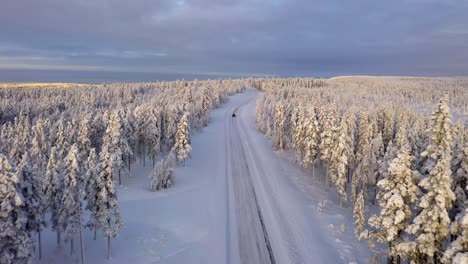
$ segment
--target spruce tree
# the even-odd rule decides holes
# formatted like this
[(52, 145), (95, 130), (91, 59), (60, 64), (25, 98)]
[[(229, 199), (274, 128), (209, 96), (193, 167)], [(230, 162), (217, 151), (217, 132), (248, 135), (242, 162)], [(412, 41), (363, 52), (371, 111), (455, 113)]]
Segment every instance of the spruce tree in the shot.
[(422, 169), (423, 173), (423, 179), (419, 182), (419, 186), (423, 189), (424, 193), (419, 202), (418, 206), (420, 210), (410, 226), (405, 230), (416, 237), (414, 241), (401, 244), (399, 248), (410, 257), (411, 261), (431, 261), (440, 262), (441, 255), (449, 233), (450, 220), (448, 212), (452, 208), (452, 203), (455, 199), (455, 195), (451, 189), (452, 180), (450, 167), (452, 138), (451, 131), (451, 119), (448, 104), (448, 97), (444, 97), (439, 101), (437, 109), (432, 115), (431, 132), (431, 141), (421, 156), (427, 159)]
[(185, 160), (190, 158), (192, 147), (191, 149), (190, 142), (190, 138), (188, 122), (188, 112), (186, 112), (183, 116), (179, 123), (177, 130), (175, 148), (177, 160), (182, 161), (184, 161), (184, 165), (185, 164)]
[(96, 186), (97, 199), (95, 201), (95, 207), (92, 213), (93, 216), (99, 225), (99, 227), (103, 229), (104, 236), (108, 241), (108, 258), (111, 259), (111, 237), (115, 237), (118, 235), (120, 228), (124, 225), (120, 215), (120, 211), (117, 200), (117, 195), (113, 181), (115, 168), (113, 167), (114, 163), (111, 154), (105, 146), (100, 153), (99, 160), (99, 177), (97, 177)]
[(369, 232), (365, 231), (362, 236), (369, 238), (372, 246), (374, 238), (381, 243), (388, 243), (389, 247), (389, 260), (391, 263), (395, 257), (398, 263), (400, 257), (397, 247), (402, 241), (402, 237), (403, 231), (409, 226), (412, 216), (411, 205), (415, 204), (418, 200), (419, 189), (417, 185), (419, 178), (419, 173), (411, 168), (411, 164), (414, 158), (409, 153), (409, 147), (406, 138), (406, 130), (402, 127), (399, 131), (397, 138), (397, 145), (401, 145), (398, 155), (390, 164), (388, 170), (388, 176), (380, 180), (377, 184), (379, 191), (377, 197), (381, 209), (379, 215), (375, 215), (370, 218), (368, 222), (373, 229)]
[(364, 194), (363, 190), (361, 190), (358, 195), (356, 201), (354, 205), (353, 213), (355, 229), (355, 233), (356, 237), (360, 237), (360, 234), (364, 226), (366, 220), (365, 217), (365, 201)]
[(331, 179), (335, 184), (337, 188), (340, 197), (339, 201), (341, 205), (347, 199), (346, 186), (346, 180), (348, 165), (348, 158), (351, 152), (351, 147), (348, 145), (350, 141), (349, 136), (346, 120), (342, 118), (339, 133), (340, 133), (337, 144), (333, 150), (331, 160), (331, 164), (330, 175)]
[(285, 108), (282, 102), (280, 102), (276, 105), (275, 112), (275, 141), (274, 146), (276, 149), (283, 150), (284, 148), (284, 142), (285, 122)]
[(99, 178), (99, 161), (96, 152), (97, 151), (93, 148), (89, 151), (89, 155), (85, 167), (86, 170), (85, 175), (85, 181), (84, 190), (85, 188), (86, 209), (91, 212), (91, 219), (87, 225), (89, 227), (94, 230), (94, 239), (96, 239), (96, 232), (99, 227), (99, 224), (95, 216), (96, 201), (98, 198), (97, 182), (99, 181), (98, 176)]
[(34, 232), (38, 232), (39, 250), (39, 257), (41, 257), (41, 234), (42, 228), (46, 226), (45, 217), (45, 201), (42, 189), (41, 175), (36, 172), (31, 166), (29, 160), (29, 156), (25, 154), (17, 168), (16, 172), (19, 182), (19, 187), (24, 201), (23, 205), (26, 213), (27, 219), (26, 228), (29, 233)]
[(443, 263), (462, 264), (467, 263), (468, 259), (468, 208), (467, 208), (459, 214), (451, 225), (451, 231), (452, 235), (456, 236), (456, 239), (450, 243), (444, 254), (442, 261)]
[(14, 173), (12, 167), (7, 159), (4, 155), (0, 154), (0, 199), (1, 203), (0, 210), (0, 259), (1, 263), (9, 264), (12, 263), (29, 263), (32, 257), (33, 249), (33, 244), (28, 229), (28, 213), (24, 203), (25, 199), (19, 189), (19, 179)]
[(63, 194), (60, 207), (61, 209), (58, 218), (58, 224), (59, 230), (66, 233), (66, 239), (71, 241), (71, 249), (73, 254), (73, 238), (81, 229), (81, 217), (82, 213), (81, 202), (82, 184), (79, 155), (77, 145), (73, 144), (71, 147), (69, 152), (64, 161), (64, 173)]
[(56, 147), (52, 147), (50, 154), (46, 172), (46, 180), (44, 186), (44, 191), (46, 202), (46, 211), (51, 214), (51, 226), (53, 230), (57, 232), (57, 242), (60, 246), (60, 230), (58, 223), (59, 214), (61, 209), (62, 200), (63, 194), (63, 176), (62, 172), (63, 168), (62, 164), (58, 158), (59, 154)]

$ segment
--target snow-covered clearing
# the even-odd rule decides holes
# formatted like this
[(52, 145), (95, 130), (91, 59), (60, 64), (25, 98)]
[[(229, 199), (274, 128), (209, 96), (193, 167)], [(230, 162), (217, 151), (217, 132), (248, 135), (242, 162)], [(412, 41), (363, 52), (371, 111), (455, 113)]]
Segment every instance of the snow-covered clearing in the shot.
[[(290, 161), (288, 154), (274, 152), (269, 141), (255, 128), (255, 105), (259, 92), (250, 88), (244, 93), (231, 97), (229, 102), (211, 113), (209, 126), (192, 136), (192, 159), (186, 162), (186, 166), (175, 169), (176, 182), (172, 188), (157, 192), (150, 192), (148, 188), (148, 176), (151, 171), (151, 161), (143, 168), (138, 162), (132, 166), (132, 176), (125, 178), (123, 187), (118, 188), (119, 205), (125, 225), (118, 238), (112, 240), (113, 259), (106, 260), (106, 241), (99, 232), (97, 241), (93, 241), (93, 232), (84, 229), (86, 263), (264, 263), (272, 260), (277, 263), (364, 263), (370, 255), (366, 242), (360, 242), (354, 237), (351, 208), (339, 208), (335, 194), (324, 193), (322, 186), (313, 187), (310, 173)], [(79, 252), (75, 250), (74, 256), (70, 256), (69, 244), (64, 244), (61, 249), (56, 249), (55, 234), (48, 230), (43, 236), (43, 260), (39, 263), (80, 263)], [(322, 212), (318, 212), (318, 203), (326, 201)], [(79, 249), (77, 239), (75, 239), (75, 249)], [(235, 110), (237, 117), (230, 117)], [(344, 234), (340, 229), (345, 226)]]

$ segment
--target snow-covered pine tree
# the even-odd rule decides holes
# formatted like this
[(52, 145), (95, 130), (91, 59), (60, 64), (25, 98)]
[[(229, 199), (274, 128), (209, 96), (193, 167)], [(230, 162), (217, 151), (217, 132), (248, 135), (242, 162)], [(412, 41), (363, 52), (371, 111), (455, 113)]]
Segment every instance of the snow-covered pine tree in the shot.
[(120, 228), (124, 225), (120, 215), (120, 211), (117, 200), (117, 195), (113, 181), (115, 168), (113, 168), (114, 162), (111, 154), (105, 146), (100, 153), (99, 158), (99, 175), (96, 179), (95, 192), (97, 193), (94, 211), (92, 211), (92, 215), (103, 230), (104, 235), (108, 240), (108, 258), (111, 259), (111, 237), (115, 237), (118, 235)]
[(157, 191), (163, 188), (162, 185), (163, 178), (165, 173), (164, 162), (164, 160), (159, 160), (155, 165), (152, 172), (150, 179), (150, 188), (152, 192)]
[(43, 183), (42, 184), (41, 174), (38, 175), (30, 165), (29, 157), (26, 152), (16, 170), (16, 174), (19, 182), (19, 187), (22, 195), (24, 204), (23, 203), (27, 218), (26, 228), (28, 233), (34, 232), (38, 232), (39, 252), (40, 259), (42, 255), (41, 240), (41, 234), (42, 228), (46, 226), (45, 215), (45, 207), (44, 203), (45, 201), (42, 189)]
[(295, 159), (300, 162), (303, 158), (304, 148), (304, 140), (305, 136), (303, 135), (305, 130), (305, 125), (306, 121), (304, 116), (304, 112), (303, 108), (299, 106), (297, 109), (297, 114), (293, 115), (293, 119), (294, 121), (292, 125), (292, 145), (295, 152)]
[(356, 161), (357, 163), (361, 162), (362, 159), (364, 155), (364, 150), (367, 144), (370, 143), (373, 137), (373, 126), (374, 125), (369, 122), (369, 115), (371, 115), (367, 112), (362, 112), (359, 123), (359, 135), (357, 148)]
[(208, 124), (208, 117), (209, 111), (211, 107), (212, 103), (208, 88), (204, 88), (202, 91), (202, 95), (201, 106), (203, 112), (202, 121), (203, 122), (202, 125), (205, 126)]
[(191, 106), (193, 103), (193, 99), (192, 90), (191, 86), (188, 86), (185, 90), (185, 95), (183, 109), (185, 111), (189, 111)]
[[(353, 176), (354, 180), (359, 182), (363, 185), (360, 186), (365, 189), (365, 195), (369, 195), (369, 200), (374, 203), (377, 190), (376, 189), (376, 183), (379, 179), (379, 166), (381, 163), (383, 156), (383, 145), (382, 136), (379, 132), (365, 147), (363, 151), (363, 156)], [(352, 189), (352, 195), (355, 195), (355, 184), (353, 184)], [(366, 193), (370, 190), (374, 192), (371, 194)]]
[(45, 174), (45, 170), (47, 165), (47, 159), (46, 155), (48, 150), (47, 141), (44, 127), (43, 122), (40, 118), (32, 128), (33, 132), (33, 137), (31, 141), (31, 159), (33, 166), (34, 170), (38, 173)]
[(444, 254), (441, 262), (448, 264), (463, 264), (468, 263), (468, 208), (464, 208), (466, 209), (458, 215), (455, 220), (451, 225), (451, 231), (452, 235), (456, 236), (455, 240), (451, 242)]
[(218, 85), (215, 84), (214, 86), (213, 93), (213, 104), (216, 108), (217, 107), (222, 103), (222, 99), (220, 93), (220, 91)]
[(65, 158), (64, 163), (64, 186), (63, 195), (61, 203), (61, 209), (58, 218), (58, 224), (59, 230), (66, 233), (67, 235), (66, 239), (71, 241), (71, 251), (73, 254), (73, 239), (76, 234), (81, 231), (81, 218), (82, 214), (81, 199), (81, 195), (83, 191), (81, 170), (80, 167), (80, 163), (81, 163), (79, 154), (77, 144), (73, 144), (70, 149), (68, 154)]
[(301, 149), (299, 153), (303, 153), (304, 155), (301, 163), (307, 167), (311, 166), (312, 170), (313, 184), (315, 184), (315, 165), (318, 158), (319, 136), (319, 126), (318, 121), (315, 114), (314, 109), (309, 109), (308, 114), (305, 120), (301, 120), (301, 124), (297, 132), (300, 138), (298, 143)]
[(275, 128), (274, 136), (275, 134), (274, 147), (277, 149), (282, 150), (284, 149), (284, 145), (285, 115), (285, 108), (283, 103), (282, 102), (278, 102), (275, 109), (275, 119), (274, 130)]
[(128, 167), (128, 171), (130, 171), (131, 167), (131, 163), (135, 160), (135, 154), (137, 147), (137, 140), (138, 138), (136, 125), (136, 121), (133, 114), (132, 107), (128, 106), (125, 112), (123, 120), (122, 119), (123, 124), (124, 134), (129, 146), (132, 151), (131, 153), (127, 153), (125, 156)]
[(188, 122), (188, 117), (189, 113), (187, 111), (182, 117), (178, 125), (176, 136), (175, 148), (177, 160), (180, 161), (184, 161), (184, 165), (185, 164), (185, 160), (190, 158), (192, 148), (191, 147), (190, 142), (190, 138)]
[[(19, 164), (24, 154), (29, 149), (29, 145), (28, 136), (23, 136), (22, 134), (18, 134), (13, 137), (11, 148), (9, 152), (9, 156), (13, 164)], [(24, 130), (23, 134), (27, 132), (25, 131)]]
[(163, 184), (165, 188), (171, 187), (174, 182), (174, 170), (176, 163), (176, 159), (175, 150), (173, 147), (169, 153), (165, 162), (165, 175)]
[(90, 118), (88, 115), (84, 115), (81, 120), (80, 128), (79, 129), (77, 141), (78, 145), (78, 150), (80, 154), (80, 160), (84, 160), (88, 157), (90, 149), (92, 148), (92, 143), (90, 139)]
[(69, 148), (68, 140), (66, 137), (63, 117), (58, 121), (57, 128), (57, 133), (56, 137), (55, 144), (52, 145), (57, 148), (56, 151), (57, 151), (56, 155), (59, 160), (63, 159), (65, 156)]
[(388, 174), (388, 170), (391, 163), (397, 156), (398, 155), (398, 151), (397, 146), (392, 142), (394, 141), (390, 141), (387, 146), (387, 149), (383, 157), (379, 167), (379, 174), (382, 179), (383, 179), (387, 178)]
[(58, 227), (58, 219), (61, 208), (61, 204), (63, 195), (63, 176), (62, 172), (63, 168), (62, 163), (59, 159), (59, 155), (58, 151), (56, 147), (52, 147), (50, 153), (47, 167), (45, 176), (44, 191), (46, 203), (46, 212), (49, 212), (51, 215), (51, 226), (53, 230), (57, 232), (57, 242), (60, 247), (60, 230)]
[(348, 159), (348, 168), (347, 181), (349, 182), (353, 171), (356, 165), (356, 159), (355, 154), (357, 142), (356, 144), (356, 117), (354, 110), (355, 111), (356, 110), (352, 109), (351, 110), (345, 113), (344, 116), (348, 133), (347, 138), (346, 136), (347, 144), (348, 148), (349, 146)]
[(384, 108), (383, 117), (383, 127), (382, 132), (383, 142), (385, 149), (386, 149), (389, 143), (394, 140), (393, 139), (395, 134), (395, 112), (393, 108), (391, 107), (386, 107), (388, 108)]
[(118, 171), (118, 175), (119, 185), (123, 184), (122, 183), (121, 175), (123, 171), (126, 171), (126, 167), (124, 161), (124, 157), (131, 154), (132, 152), (124, 135), (122, 134), (123, 130), (121, 122), (121, 118), (117, 112), (113, 112), (113, 113), (109, 115), (108, 126), (106, 130), (106, 134), (103, 143), (103, 147), (108, 149), (112, 156), (113, 168)]
[(24, 198), (19, 189), (19, 180), (13, 172), (12, 166), (4, 155), (0, 154), (0, 198), (1, 202), (0, 211), (0, 259), (1, 263), (9, 264), (12, 263), (29, 263), (32, 257), (33, 249), (33, 244), (27, 228), (28, 218), (28, 214), (24, 205)]
[(146, 131), (147, 138), (148, 152), (150, 157), (153, 161), (153, 166), (154, 164), (156, 159), (159, 154), (160, 154), (161, 150), (161, 129), (162, 125), (161, 121), (161, 113), (159, 109), (151, 109), (153, 110), (149, 112), (149, 122), (147, 128), (147, 133)]
[(363, 232), (362, 237), (369, 238), (372, 246), (375, 238), (379, 243), (388, 243), (389, 247), (389, 263), (393, 263), (396, 257), (397, 264), (401, 261), (397, 247), (402, 241), (402, 234), (409, 224), (412, 218), (411, 205), (415, 204), (418, 200), (419, 189), (417, 185), (419, 178), (419, 173), (411, 168), (411, 163), (414, 158), (409, 154), (410, 150), (406, 137), (406, 131), (404, 127), (400, 127), (396, 141), (400, 148), (398, 151), (398, 156), (390, 163), (387, 177), (380, 180), (377, 184), (379, 191), (377, 197), (381, 210), (379, 214), (371, 217), (368, 222), (373, 229)]
[(450, 165), (452, 148), (451, 121), (450, 111), (448, 105), (448, 97), (446, 96), (439, 101), (436, 111), (432, 114), (431, 133), (431, 141), (421, 156), (427, 158), (423, 170), (423, 178), (418, 185), (423, 189), (424, 194), (421, 198), (418, 205), (420, 210), (410, 226), (405, 230), (409, 233), (415, 236), (415, 240), (410, 242), (406, 242), (399, 245), (398, 249), (404, 254), (409, 257), (411, 261), (424, 261), (428, 262), (433, 260), (438, 263), (441, 258), (447, 238), (449, 234), (450, 220), (448, 212), (451, 209), (455, 196), (451, 188), (452, 181)]
[(328, 192), (329, 188), (328, 178), (329, 174), (329, 168), (331, 160), (332, 155), (332, 151), (335, 146), (334, 145), (337, 138), (336, 136), (337, 132), (336, 121), (336, 110), (334, 106), (331, 106), (326, 113), (323, 113), (322, 116), (325, 115), (322, 127), (324, 128), (320, 136), (320, 143), (319, 147), (320, 153), (320, 158), (325, 164), (326, 173), (325, 174), (325, 187)]
[(349, 134), (347, 126), (347, 121), (343, 118), (340, 125), (339, 132), (339, 136), (338, 141), (335, 147), (332, 151), (332, 155), (330, 165), (330, 175), (331, 179), (335, 184), (337, 188), (340, 197), (339, 201), (341, 207), (344, 200), (345, 202), (347, 198), (346, 187), (347, 174), (348, 166), (348, 158), (352, 151), (349, 145), (351, 141), (349, 138)]
[(454, 131), (455, 135), (454, 139), (453, 152), (453, 158), (451, 164), (453, 178), (452, 191), (455, 193), (456, 199), (450, 212), (450, 217), (452, 219), (466, 208), (468, 193), (467, 185), (468, 181), (468, 129), (458, 126)]
[(97, 182), (99, 181), (98, 176), (99, 178), (99, 161), (96, 152), (97, 151), (93, 148), (89, 151), (89, 155), (85, 165), (86, 172), (85, 173), (85, 183), (84, 185), (86, 205), (86, 209), (91, 212), (91, 220), (87, 223), (87, 227), (91, 228), (94, 232), (94, 239), (96, 239), (96, 232), (99, 227), (99, 224), (95, 216), (96, 201), (98, 198)]
[(166, 122), (165, 129), (166, 127), (165, 141), (166, 149), (171, 149), (174, 145), (176, 140), (177, 126), (179, 118), (179, 112), (177, 108), (178, 107), (170, 106), (166, 110)]
[(354, 205), (353, 212), (354, 221), (355, 229), (355, 233), (356, 237), (360, 238), (360, 234), (364, 226), (366, 220), (365, 217), (365, 203), (364, 192), (365, 191), (361, 190), (358, 195), (356, 201)]

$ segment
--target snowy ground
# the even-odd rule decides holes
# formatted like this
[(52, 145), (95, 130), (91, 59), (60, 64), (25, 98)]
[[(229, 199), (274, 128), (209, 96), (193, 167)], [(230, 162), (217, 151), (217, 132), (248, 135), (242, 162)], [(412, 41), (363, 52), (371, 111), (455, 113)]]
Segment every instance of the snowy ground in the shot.
[[(337, 207), (335, 195), (324, 192), (321, 186), (313, 188), (310, 174), (291, 162), (287, 153), (273, 153), (270, 142), (255, 129), (255, 103), (259, 93), (250, 89), (243, 93), (232, 97), (230, 101), (211, 113), (210, 125), (192, 137), (193, 158), (186, 163), (186, 167), (177, 168), (175, 186), (162, 192), (150, 192), (147, 187), (151, 164), (147, 162), (147, 168), (134, 163), (131, 177), (124, 178), (124, 187), (118, 188), (119, 202), (125, 225), (118, 238), (112, 240), (113, 258), (109, 262), (106, 258), (106, 241), (100, 233), (97, 240), (93, 241), (93, 232), (84, 230), (87, 263), (267, 263), (366, 263), (370, 252), (365, 242), (360, 242), (354, 239), (351, 209)], [(79, 263), (79, 240), (75, 239), (75, 254), (70, 256), (69, 244), (64, 244), (61, 249), (56, 248), (55, 233), (48, 231), (43, 236), (43, 260), (38, 263)], [(318, 203), (327, 200), (324, 212), (317, 212)], [(344, 234), (340, 230), (341, 224), (346, 226)], [(237, 118), (230, 117), (235, 110)]]

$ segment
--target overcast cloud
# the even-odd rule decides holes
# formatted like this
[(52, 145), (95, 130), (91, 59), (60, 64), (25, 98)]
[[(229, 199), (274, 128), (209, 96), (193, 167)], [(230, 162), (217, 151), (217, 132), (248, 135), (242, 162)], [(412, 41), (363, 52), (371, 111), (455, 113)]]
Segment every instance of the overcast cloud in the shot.
[(359, 0), (334, 1), (330, 0), (135, 0), (2, 0), (0, 7), (0, 69), (20, 69), (108, 71), (211, 74), (223, 73), (232, 75), (245, 74), (271, 74), (287, 76), (303, 75), (320, 76), (347, 74), (428, 75), (468, 75), (468, 0), (395, 0), (391, 1)]

